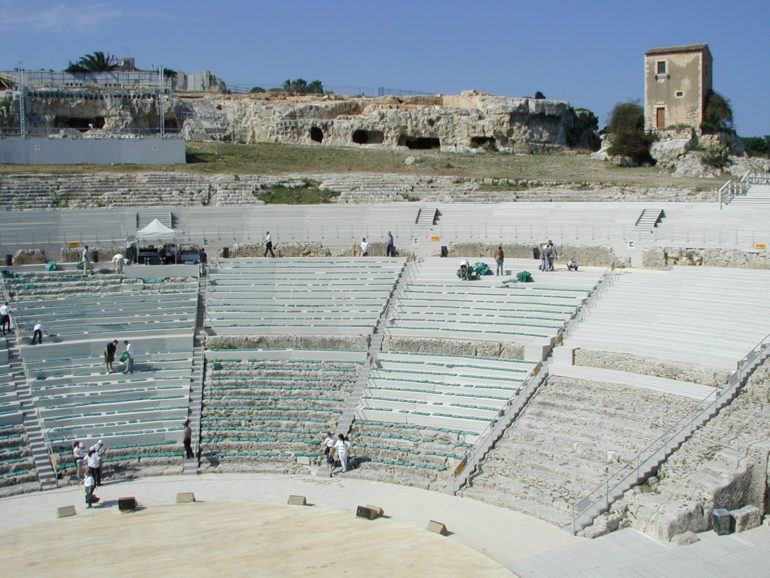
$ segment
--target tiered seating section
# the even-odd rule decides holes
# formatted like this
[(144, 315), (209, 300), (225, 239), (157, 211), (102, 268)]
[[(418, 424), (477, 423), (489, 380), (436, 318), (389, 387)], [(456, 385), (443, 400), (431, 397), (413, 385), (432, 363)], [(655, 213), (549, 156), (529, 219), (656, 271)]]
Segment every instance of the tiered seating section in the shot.
[(700, 267), (675, 267), (670, 271), (634, 271), (618, 273), (611, 290), (602, 297), (600, 303), (569, 337), (569, 347), (629, 354), (648, 359), (689, 364), (711, 370), (733, 370), (737, 361), (767, 335), (770, 324), (770, 312), (767, 308), (754, 306), (759, 296), (767, 294), (770, 289), (770, 271)]
[(296, 334), (307, 335), (344, 335), (371, 334), (393, 290), (396, 280), (404, 265), (404, 259), (370, 258), (249, 259), (217, 260), (210, 275), (207, 302), (207, 324), (216, 334), (261, 335)]
[(299, 471), (310, 462), (317, 464), (321, 455), (320, 446), (327, 432), (334, 432), (348, 397), (353, 389), (365, 361), (366, 353), (361, 351), (265, 350), (210, 350), (206, 352), (207, 359), (201, 427), (202, 471)]
[(537, 366), (535, 362), (426, 354), (383, 352), (378, 355), (376, 365), (372, 369), (360, 406), (357, 410), (352, 437), (355, 444), (354, 451), (366, 456), (355, 475), (437, 489), (444, 486), (456, 466), (473, 443), (497, 416), (506, 403), (517, 394), (523, 382)]
[[(460, 260), (429, 258), (419, 265), (414, 276), (409, 279), (388, 321), (387, 333), (392, 336), (403, 337), (506, 342), (524, 345), (527, 359), (541, 360), (565, 322), (570, 318), (598, 281), (601, 271), (587, 270), (576, 274), (558, 273), (542, 273), (536, 270), (537, 262), (529, 260), (508, 260), (504, 268), (512, 271), (512, 276), (485, 276), (475, 281), (460, 281), (456, 274)], [(515, 272), (528, 269), (536, 280), (532, 283), (515, 283)], [(470, 259), (471, 265), (484, 259)], [(495, 266), (487, 259), (492, 271)]]
[(0, 424), (0, 496), (36, 490), (40, 488), (38, 477), (34, 463), (33, 457), (30, 451), (25, 428), (21, 423), (9, 424)]
[(471, 485), (462, 491), (463, 495), (505, 506), (562, 526), (572, 521), (572, 506), (591, 492), (607, 478), (665, 432), (669, 431), (699, 403), (691, 398), (620, 385), (557, 377), (551, 377), (542, 385), (523, 413), (508, 430), (482, 463), (481, 473), (471, 478)]
[[(180, 473), (182, 468), (181, 433), (188, 414), (193, 335), (197, 303), (197, 279), (127, 279), (110, 275), (90, 277), (64, 272), (26, 273), (5, 282), (15, 300), (11, 305), (22, 335), (20, 348), (32, 397), (39, 412), (44, 432), (53, 449), (59, 451), (59, 469), (66, 479), (76, 474), (70, 453), (74, 440), (81, 440), (88, 446), (102, 438), (109, 448), (105, 458), (106, 470), (111, 477), (133, 476), (140, 469), (145, 473)], [(105, 345), (114, 339), (119, 339), (117, 358), (123, 350), (123, 340), (130, 340), (135, 350), (134, 374), (121, 374), (123, 366), (116, 360), (113, 374), (106, 373), (103, 357)], [(49, 334), (40, 345), (31, 345), (32, 326), (42, 320)]]

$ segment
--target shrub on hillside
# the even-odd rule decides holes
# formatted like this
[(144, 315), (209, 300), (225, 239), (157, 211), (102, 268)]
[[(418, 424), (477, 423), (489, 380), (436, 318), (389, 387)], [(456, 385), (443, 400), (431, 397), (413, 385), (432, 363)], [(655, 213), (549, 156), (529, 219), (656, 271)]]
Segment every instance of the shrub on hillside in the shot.
[(702, 151), (702, 160), (705, 165), (717, 169), (723, 169), (730, 163), (729, 158), (730, 148), (724, 145), (719, 144), (704, 148)]
[(617, 104), (612, 111), (607, 129), (612, 143), (607, 152), (613, 156), (624, 157), (630, 159), (633, 165), (637, 166), (650, 164), (654, 164), (654, 160), (650, 154), (650, 146), (655, 140), (655, 136), (644, 131), (644, 110), (639, 104), (629, 102)]
[(742, 137), (741, 139), (744, 147), (745, 155), (752, 157), (770, 157), (770, 134), (763, 137)]
[(734, 133), (733, 114), (729, 100), (720, 94), (714, 91), (710, 91), (708, 95), (701, 128), (704, 133), (713, 134), (723, 132)]

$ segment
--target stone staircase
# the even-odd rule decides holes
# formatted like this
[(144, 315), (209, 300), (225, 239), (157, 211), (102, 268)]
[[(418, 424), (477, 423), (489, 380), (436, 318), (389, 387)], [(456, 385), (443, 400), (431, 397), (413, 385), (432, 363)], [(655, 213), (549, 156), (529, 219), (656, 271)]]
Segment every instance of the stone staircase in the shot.
[(195, 331), (193, 343), (193, 357), (190, 387), (190, 398), (188, 416), (189, 423), (193, 433), (193, 451), (196, 457), (192, 459), (185, 459), (183, 471), (184, 475), (197, 475), (199, 464), (200, 429), (205, 365), (205, 341), (204, 324), (206, 307), (207, 279), (206, 275), (201, 275), (199, 279), (198, 302)]
[(665, 217), (664, 211), (659, 208), (645, 208), (640, 215), (634, 226), (635, 230), (651, 231), (657, 227), (659, 222)]
[(752, 184), (745, 195), (736, 195), (728, 206), (748, 207), (755, 206), (763, 206), (770, 205), (770, 185), (756, 184)]
[(29, 386), (26, 379), (17, 339), (18, 335), (11, 332), (7, 336), (8, 359), (11, 373), (15, 382), (17, 395), (23, 416), (23, 424), (26, 430), (29, 444), (42, 490), (57, 488), (56, 474), (53, 469), (49, 449), (42, 429), (42, 425), (38, 411), (34, 403)]

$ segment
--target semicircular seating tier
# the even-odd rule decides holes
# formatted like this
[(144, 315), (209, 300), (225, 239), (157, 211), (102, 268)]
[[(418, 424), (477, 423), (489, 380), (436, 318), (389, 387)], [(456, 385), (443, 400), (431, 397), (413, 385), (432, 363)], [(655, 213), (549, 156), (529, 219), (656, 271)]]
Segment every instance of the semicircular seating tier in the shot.
[(363, 258), (221, 259), (213, 263), (208, 282), (206, 326), (209, 331), (219, 335), (370, 335), (386, 307), (405, 262), (403, 258)]
[(312, 462), (317, 465), (321, 453), (320, 446), (327, 432), (336, 432), (338, 422), (365, 365), (366, 351), (349, 350), (272, 349), (208, 349), (206, 353), (206, 368), (201, 419), (201, 472), (251, 471), (288, 472), (299, 471)]
[[(112, 477), (130, 476), (140, 469), (152, 473), (181, 472), (182, 455), (178, 448), (184, 421), (188, 415), (194, 328), (196, 319), (198, 283), (196, 279), (132, 279), (109, 274), (87, 277), (69, 272), (23, 273), (5, 283), (14, 299), (11, 305), (21, 337), (19, 347), (25, 366), (26, 380), (46, 438), (53, 452), (59, 455), (59, 472), (66, 478), (76, 475), (71, 456), (72, 442), (80, 439), (88, 446), (102, 438), (109, 448), (105, 461)], [(135, 353), (134, 372), (129, 374), (121, 373), (122, 364), (116, 359), (113, 373), (107, 373), (103, 355), (106, 344), (114, 339), (119, 341), (116, 357), (120, 357), (125, 339), (131, 342)], [(43, 322), (47, 333), (42, 344), (31, 345), (32, 328), (37, 321)]]

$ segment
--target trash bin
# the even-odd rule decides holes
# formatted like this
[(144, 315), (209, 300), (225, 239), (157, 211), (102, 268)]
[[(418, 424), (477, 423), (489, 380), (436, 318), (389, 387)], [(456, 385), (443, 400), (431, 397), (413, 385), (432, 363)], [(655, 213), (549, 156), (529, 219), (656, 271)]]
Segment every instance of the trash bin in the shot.
[(229, 258), (230, 254), (230, 252), (229, 247), (223, 247), (222, 252), (223, 259), (224, 258)]
[(712, 521), (713, 529), (717, 535), (726, 535), (734, 533), (735, 528), (735, 523), (734, 519), (728, 510), (723, 508), (718, 508), (713, 510)]
[(448, 257), (448, 247), (446, 246), (441, 246), (441, 257)]
[(11, 254), (6, 254), (5, 259), (5, 265), (8, 266), (12, 266), (13, 262), (13, 255)]

